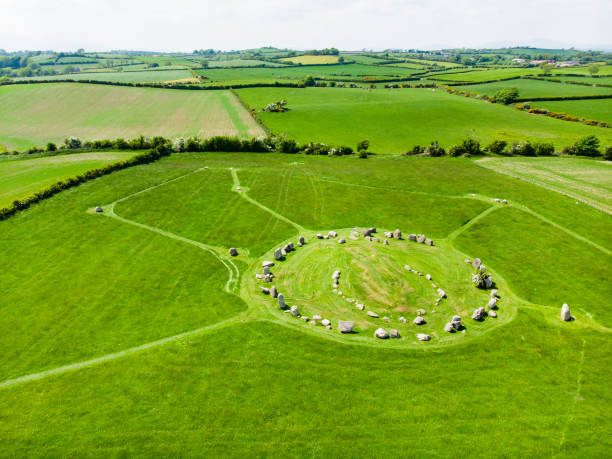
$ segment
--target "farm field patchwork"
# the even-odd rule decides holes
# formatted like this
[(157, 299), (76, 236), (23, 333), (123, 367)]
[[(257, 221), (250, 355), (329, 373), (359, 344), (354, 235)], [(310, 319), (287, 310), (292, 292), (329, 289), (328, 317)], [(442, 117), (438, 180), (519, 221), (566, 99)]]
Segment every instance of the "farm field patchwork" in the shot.
[(175, 69), (177, 70), (153, 70), (112, 72), (114, 71), (87, 72), (31, 77), (20, 78), (16, 80), (46, 80), (50, 81), (57, 80), (89, 80), (127, 83), (150, 82), (159, 82), (170, 81), (188, 78), (192, 78), (192, 74), (187, 70)]
[(51, 83), (49, 84), (15, 85), (0, 87), (0, 143), (10, 150), (44, 145), (50, 141), (61, 143), (67, 136), (74, 136), (86, 140), (125, 138), (133, 138), (139, 135), (152, 136), (160, 135), (169, 137), (192, 136), (234, 135), (244, 137), (262, 135), (263, 131), (235, 97), (229, 91), (197, 91), (123, 87), (77, 83)]
[[(0, 444), (6, 454), (19, 456), (74, 455), (86, 450), (101, 455), (265, 455), (272, 448), (279, 454), (341, 455), (349, 449), (390, 449), (424, 454), (460, 443), (474, 455), (603, 455), (608, 448), (606, 406), (610, 405), (609, 327), (612, 316), (605, 304), (610, 295), (610, 216), (550, 190), (480, 166), (468, 159), (389, 157), (356, 158), (310, 157), (305, 155), (184, 153), (105, 176), (62, 193), (0, 223), (0, 264), (13, 267), (0, 277), (0, 360), (10, 363), (0, 369)], [(307, 242), (271, 267), (289, 302), (309, 314), (321, 312), (332, 319), (332, 331), (281, 312), (275, 300), (258, 289), (267, 285), (254, 277), (274, 249), (305, 234)], [(381, 231), (400, 227), (404, 234), (423, 231), (435, 237), (435, 246), (390, 238), (390, 245), (347, 238), (346, 244), (314, 238), (315, 233), (335, 229), (343, 236), (373, 224)], [(500, 295), (498, 317), (478, 322), (469, 319), (473, 309), (486, 303), (491, 295), (472, 286), (466, 258), (480, 257), (493, 274)], [(360, 319), (351, 303), (331, 298), (331, 272), (341, 268), (340, 286), (392, 320)], [(406, 262), (427, 273), (449, 293), (436, 312), (430, 301), (431, 282), (403, 268)], [(404, 313), (411, 322), (399, 326), (401, 339), (375, 340), (373, 327), (391, 328)], [(445, 333), (441, 326), (453, 312), (462, 316), (466, 332)], [(336, 330), (337, 320), (352, 314), (358, 333), (343, 336)], [(563, 323), (558, 316), (561, 302), (569, 302), (577, 320)], [(411, 324), (416, 308), (427, 308), (426, 325)], [(575, 172), (588, 182), (590, 165), (576, 160)], [(57, 372), (5, 383), (9, 379), (58, 367)], [(415, 336), (420, 329), (434, 336), (431, 342), (419, 342)], [(60, 366), (100, 358), (70, 371)], [(238, 246), (238, 257), (228, 256), (229, 246)], [(508, 205), (494, 202), (493, 197), (508, 197)], [(352, 426), (338, 436), (337, 426)], [(90, 212), (100, 204), (104, 213)]]
[(426, 145), (437, 139), (445, 148), (470, 136), (485, 144), (494, 140), (523, 141), (528, 139), (540, 141), (552, 141), (558, 149), (573, 142), (580, 137), (590, 134), (598, 136), (603, 144), (612, 143), (612, 134), (605, 129), (567, 122), (541, 116), (532, 116), (513, 108), (449, 94), (442, 90), (418, 89), (375, 90), (330, 88), (249, 88), (237, 90), (240, 97), (252, 108), (260, 111), (269, 103), (283, 99), (287, 101), (288, 111), (283, 113), (258, 113), (259, 118), (277, 135), (283, 133), (300, 142), (317, 141), (354, 147), (357, 142), (364, 139), (370, 140), (372, 151), (379, 153), (401, 153), (407, 151), (416, 144)]
[(9, 206), (15, 199), (23, 199), (56, 182), (85, 172), (119, 160), (124, 160), (134, 155), (134, 152), (104, 152), (102, 153), (89, 153), (62, 155), (29, 159), (17, 159), (8, 158), (0, 160), (0, 208)]
[(280, 62), (284, 62), (297, 64), (308, 65), (329, 64), (333, 64), (338, 62), (339, 56), (335, 55), (303, 55), (299, 56), (291, 57), (279, 59)]

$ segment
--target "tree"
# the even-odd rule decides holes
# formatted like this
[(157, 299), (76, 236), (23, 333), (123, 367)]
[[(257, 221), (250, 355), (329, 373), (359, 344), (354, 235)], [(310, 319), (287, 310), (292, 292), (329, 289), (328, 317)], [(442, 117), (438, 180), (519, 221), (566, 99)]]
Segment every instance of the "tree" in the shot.
[(485, 152), (486, 151), (492, 154), (499, 154), (497, 155), (504, 153), (505, 149), (507, 145), (507, 142), (503, 140), (496, 140), (492, 142), (485, 148)]
[(587, 70), (591, 75), (592, 76), (598, 73), (600, 69), (599, 65), (593, 64), (594, 65), (590, 65)]
[(46, 147), (46, 151), (51, 152), (53, 152), (57, 150), (57, 148), (55, 144), (50, 142), (51, 143), (48, 143)]
[(304, 85), (307, 86), (315, 86), (316, 83), (312, 75), (308, 75), (304, 80)]
[(209, 61), (205, 59), (202, 59), (200, 62), (202, 68), (208, 68), (209, 66)]
[(550, 74), (550, 71), (553, 67), (553, 65), (549, 63), (542, 63), (541, 65), (540, 63), (541, 74), (545, 75)]
[(513, 87), (511, 88), (505, 88), (498, 90), (494, 95), (492, 100), (496, 103), (509, 104), (515, 101), (519, 97), (519, 92), (517, 88)]
[(605, 160), (612, 161), (612, 146), (608, 145), (604, 151), (603, 157)]
[(566, 153), (571, 155), (590, 156), (600, 156), (601, 154), (599, 150), (600, 143), (598, 138), (594, 135), (590, 135), (582, 138), (577, 141), (572, 145), (565, 150)]
[(359, 151), (364, 150), (364, 151), (368, 150), (370, 144), (369, 140), (362, 140), (357, 143), (357, 150)]
[(340, 56), (338, 59), (338, 63), (344, 63), (344, 61), (345, 61), (343, 56)]

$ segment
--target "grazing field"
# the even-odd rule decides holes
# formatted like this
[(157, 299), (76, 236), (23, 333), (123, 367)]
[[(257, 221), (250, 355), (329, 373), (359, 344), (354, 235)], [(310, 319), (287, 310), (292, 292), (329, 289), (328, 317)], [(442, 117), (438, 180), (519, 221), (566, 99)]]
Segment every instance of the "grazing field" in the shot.
[[(551, 73), (554, 75), (573, 74), (581, 74), (587, 76), (592, 74), (589, 71), (588, 67), (566, 67), (568, 68), (553, 69)], [(597, 72), (597, 75), (604, 76), (612, 76), (612, 65), (599, 65), (599, 72)]]
[(105, 152), (103, 153), (90, 153), (63, 155), (30, 159), (15, 159), (9, 158), (0, 160), (0, 208), (6, 207), (16, 199), (23, 199), (56, 182), (85, 172), (119, 160), (124, 160), (134, 155), (134, 152)]
[(476, 71), (468, 71), (464, 73), (451, 73), (443, 75), (438, 75), (434, 77), (437, 80), (442, 80), (452, 82), (475, 82), (495, 80), (498, 79), (516, 77), (526, 75), (538, 75), (538, 69), (532, 68), (510, 68), (508, 69), (491, 69)]
[(612, 164), (608, 162), (577, 158), (484, 158), (476, 162), (480, 165), (533, 183), (538, 185), (583, 201), (593, 206), (612, 214)]
[(253, 59), (230, 59), (226, 60), (208, 60), (208, 66), (213, 68), (218, 67), (242, 67), (261, 66), (263, 65), (267, 67), (283, 67), (286, 65), (279, 62), (275, 62), (265, 61)]
[(482, 94), (492, 96), (500, 89), (509, 88), (517, 88), (519, 92), (519, 98), (544, 97), (578, 96), (599, 95), (612, 95), (612, 88), (588, 86), (552, 82), (540, 80), (526, 79), (517, 79), (513, 80), (473, 85), (457, 86), (453, 86), (454, 89), (467, 91), (471, 93)]
[(185, 78), (191, 78), (192, 74), (187, 70), (175, 69), (177, 70), (162, 70), (128, 71), (117, 72), (115, 71), (86, 72), (35, 77), (18, 78), (17, 80), (47, 80), (51, 81), (56, 80), (87, 80), (129, 83), (146, 82), (160, 82), (177, 80)]
[(553, 112), (564, 113), (587, 120), (594, 120), (606, 122), (612, 125), (612, 98), (610, 99), (582, 100), (558, 101), (549, 101), (535, 102), (531, 103), (531, 107), (538, 108), (543, 108)]
[(567, 122), (541, 116), (533, 116), (515, 109), (468, 98), (451, 95), (442, 90), (418, 89), (377, 90), (321, 88), (296, 89), (288, 88), (250, 88), (238, 90), (240, 96), (252, 109), (261, 110), (271, 102), (283, 99), (287, 101), (288, 112), (280, 113), (260, 113), (259, 117), (276, 134), (284, 133), (300, 142), (317, 141), (354, 147), (357, 142), (363, 139), (371, 140), (371, 150), (378, 153), (399, 153), (407, 151), (416, 144), (425, 145), (436, 139), (446, 147), (472, 136), (485, 144), (497, 138), (512, 141), (523, 141), (527, 139), (552, 141), (558, 149), (573, 142), (579, 137), (590, 134), (597, 135), (604, 144), (612, 142), (612, 133), (602, 128)]
[(297, 64), (309, 65), (330, 64), (334, 64), (338, 62), (339, 56), (335, 55), (303, 55), (301, 56), (291, 57), (279, 59), (279, 61)]
[[(0, 278), (0, 419), (0, 445), (7, 456), (75, 456), (85, 451), (101, 456), (283, 455), (342, 456), (348, 451), (410, 451), (410, 455), (454, 455), (448, 444), (459, 445), (474, 456), (604, 456), (609, 448), (610, 366), (610, 277), (612, 273), (610, 215), (535, 183), (520, 180), (461, 158), (373, 157), (369, 159), (270, 154), (183, 154), (105, 176), (63, 192), (0, 223), (0, 265), (9, 267)], [(273, 265), (274, 283), (283, 289), (288, 304), (333, 319), (331, 331), (280, 311), (274, 299), (261, 293), (255, 276), (275, 248), (306, 235), (306, 244)], [(498, 315), (476, 323), (469, 316), (491, 296), (472, 287), (466, 258), (480, 257), (492, 274), (500, 295)], [(315, 239), (314, 234), (334, 229), (347, 236), (351, 229), (376, 226), (379, 232), (400, 228), (404, 234), (423, 232), (435, 239), (434, 247), (390, 238), (389, 246), (364, 240)], [(340, 286), (391, 320), (362, 318), (351, 303), (330, 296), (332, 271), (341, 268)], [(430, 274), (448, 294), (437, 309), (432, 304), (432, 283), (402, 268), (405, 263)], [(610, 188), (606, 176), (589, 177), (587, 163), (556, 158), (583, 180)], [(375, 340), (371, 331), (376, 327), (400, 329), (401, 339)], [(460, 313), (466, 329), (450, 334), (442, 326), (453, 313)], [(357, 334), (340, 335), (337, 321), (354, 317)], [(558, 313), (563, 302), (569, 302), (576, 320), (562, 323)], [(425, 325), (412, 325), (416, 308), (426, 308)], [(415, 339), (420, 330), (433, 335), (429, 343)], [(228, 248), (238, 247), (239, 256), (229, 257)], [(399, 324), (398, 315), (406, 313), (407, 324)], [(494, 202), (495, 197), (509, 199), (506, 205)], [(90, 211), (101, 204), (103, 213)]]
[(44, 145), (50, 141), (61, 143), (67, 136), (75, 136), (84, 140), (124, 138), (133, 138), (139, 135), (152, 136), (160, 135), (169, 137), (198, 135), (204, 137), (219, 135), (255, 136), (263, 134), (261, 129), (233, 95), (226, 91), (197, 91), (123, 87), (69, 83), (2, 86), (0, 90), (0, 143), (8, 149), (23, 149), (38, 145)]

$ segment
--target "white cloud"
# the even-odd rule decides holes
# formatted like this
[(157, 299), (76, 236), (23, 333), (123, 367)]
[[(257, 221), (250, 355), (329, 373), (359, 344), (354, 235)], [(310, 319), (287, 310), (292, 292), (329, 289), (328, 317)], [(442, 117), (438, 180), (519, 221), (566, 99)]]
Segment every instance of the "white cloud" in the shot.
[(257, 1), (237, 0), (97, 0), (0, 0), (0, 47), (10, 50), (25, 49), (71, 50), (83, 47), (89, 50), (125, 49), (190, 51), (195, 48), (238, 49), (268, 45), (301, 49), (334, 46), (343, 49), (423, 48), (445, 46), (481, 46), (489, 44), (525, 44), (536, 38), (568, 46), (605, 45), (612, 47), (612, 29), (609, 25), (612, 9), (610, 0), (515, 0), (511, 2), (498, 0), (483, 1), (471, 0), (380, 0), (376, 2), (361, 0), (332, 1), (262, 0)]

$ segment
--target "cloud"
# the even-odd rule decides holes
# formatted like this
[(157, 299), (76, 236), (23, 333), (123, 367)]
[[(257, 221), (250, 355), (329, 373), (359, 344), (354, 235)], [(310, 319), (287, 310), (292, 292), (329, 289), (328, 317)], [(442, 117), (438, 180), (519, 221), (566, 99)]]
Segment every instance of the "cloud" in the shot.
[(0, 30), (0, 48), (73, 50), (82, 47), (88, 50), (127, 49), (173, 51), (190, 51), (195, 48), (240, 49), (265, 45), (302, 49), (333, 46), (343, 49), (423, 48), (445, 46), (480, 46), (490, 43), (523, 44), (536, 37), (572, 46), (591, 44), (612, 45), (612, 29), (608, 25), (612, 4), (607, 0), (556, 0), (477, 1), (473, 0), (380, 0), (376, 2), (361, 0), (348, 0), (341, 2), (314, 0), (308, 2), (293, 0), (214, 0), (106, 0), (102, 1), (78, 0), (2, 0), (2, 26)]

